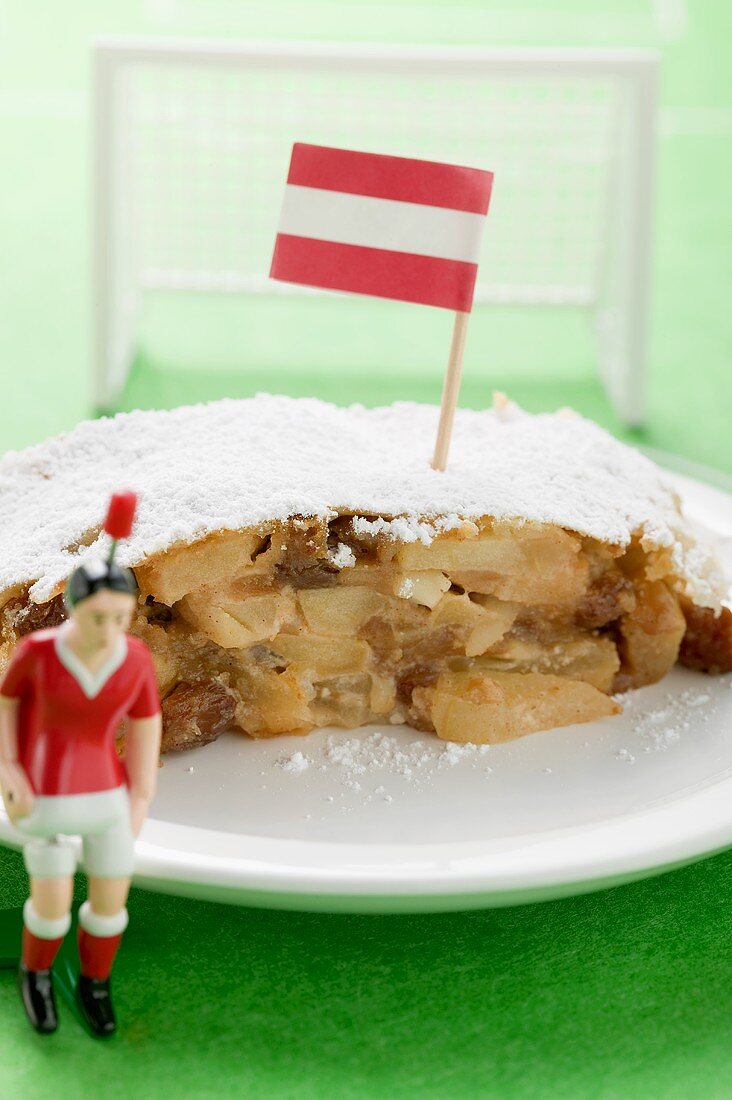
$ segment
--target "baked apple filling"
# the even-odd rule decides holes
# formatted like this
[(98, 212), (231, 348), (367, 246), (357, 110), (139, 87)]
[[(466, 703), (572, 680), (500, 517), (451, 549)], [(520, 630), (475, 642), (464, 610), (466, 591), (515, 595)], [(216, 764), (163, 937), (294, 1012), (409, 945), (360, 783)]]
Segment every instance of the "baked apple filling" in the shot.
[[(148, 644), (155, 661), (164, 712), (164, 750), (185, 749), (214, 740), (225, 728), (238, 728), (252, 738), (304, 733), (321, 726), (355, 727), (371, 722), (405, 723), (450, 741), (501, 742), (535, 731), (609, 716), (621, 709), (613, 694), (658, 681), (680, 657), (692, 667), (718, 671), (732, 667), (732, 617), (682, 603), (657, 551), (645, 552), (636, 541), (625, 551), (548, 524), (483, 520), (463, 522), (422, 542), (389, 537), (383, 520), (342, 515), (328, 523), (299, 517), (258, 529), (221, 532), (151, 557), (135, 569), (140, 589), (139, 611), (132, 630)], [(60, 596), (44, 605), (30, 603), (26, 594), (8, 592), (0, 626), (6, 650), (26, 631), (60, 621), (63, 613)]]
[(164, 749), (180, 749), (210, 741), (226, 727), (237, 727), (252, 738), (307, 732), (318, 726), (356, 727), (371, 722), (405, 723), (452, 741), (499, 742), (538, 730), (604, 717), (621, 709), (611, 694), (660, 679), (676, 661), (687, 624), (677, 595), (659, 573), (658, 559), (635, 545), (625, 552), (546, 524), (494, 522), (487, 518), (435, 534), (430, 543), (398, 541), (384, 534), (378, 521), (342, 516), (330, 523), (300, 518), (258, 530), (223, 532), (153, 557), (136, 569), (141, 604), (134, 631), (146, 641), (156, 661), (165, 718)]

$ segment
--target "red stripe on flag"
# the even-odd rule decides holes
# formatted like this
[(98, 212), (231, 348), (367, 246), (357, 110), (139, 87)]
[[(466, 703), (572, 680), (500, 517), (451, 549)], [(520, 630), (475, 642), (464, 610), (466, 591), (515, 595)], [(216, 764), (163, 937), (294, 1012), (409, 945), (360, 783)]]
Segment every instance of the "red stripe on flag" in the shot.
[(331, 242), (279, 233), (276, 238), (270, 276), (278, 280), (341, 291), (412, 302), (466, 312), (471, 311), (477, 264), (407, 253)]
[(487, 214), (494, 173), (483, 170), (422, 160), (345, 150), (302, 143), (294, 143), (287, 183), (296, 185), (453, 209), (483, 215)]

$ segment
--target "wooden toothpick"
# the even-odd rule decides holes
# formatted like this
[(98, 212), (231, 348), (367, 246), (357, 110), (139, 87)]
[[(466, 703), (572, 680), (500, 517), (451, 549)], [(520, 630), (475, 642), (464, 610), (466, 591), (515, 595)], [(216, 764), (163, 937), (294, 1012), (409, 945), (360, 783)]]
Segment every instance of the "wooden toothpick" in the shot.
[(459, 393), (463, 354), (469, 316), (468, 312), (456, 312), (448, 364), (442, 394), (440, 416), (432, 466), (436, 470), (444, 471), (446, 467), (455, 411)]

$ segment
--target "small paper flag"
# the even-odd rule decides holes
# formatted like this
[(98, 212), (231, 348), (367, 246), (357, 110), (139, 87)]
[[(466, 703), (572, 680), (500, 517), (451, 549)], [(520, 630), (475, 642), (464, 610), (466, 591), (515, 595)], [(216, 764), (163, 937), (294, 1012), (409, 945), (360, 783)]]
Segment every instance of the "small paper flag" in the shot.
[(293, 147), (285, 195), (270, 273), (277, 280), (347, 292), (414, 302), (464, 312), (471, 311), (480, 247), (494, 176), (488, 171), (434, 162), (296, 143)]

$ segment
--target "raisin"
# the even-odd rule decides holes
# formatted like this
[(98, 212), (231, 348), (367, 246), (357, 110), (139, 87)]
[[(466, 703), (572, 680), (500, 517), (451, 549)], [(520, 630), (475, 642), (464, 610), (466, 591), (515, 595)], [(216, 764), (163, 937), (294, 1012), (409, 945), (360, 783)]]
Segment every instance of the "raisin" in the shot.
[(275, 566), (275, 570), (282, 583), (288, 583), (298, 589), (327, 587), (336, 583), (339, 570), (335, 567), (318, 560), (310, 560), (291, 556), (286, 561)]
[(595, 580), (585, 595), (575, 614), (575, 624), (582, 629), (587, 630), (599, 629), (615, 621), (623, 614), (632, 610), (635, 601), (633, 584), (619, 573), (603, 573)]
[(12, 638), (13, 642), (36, 630), (45, 629), (58, 626), (66, 617), (62, 594), (45, 603), (41, 604), (32, 603), (27, 597), (10, 600), (2, 609), (2, 627), (0, 632), (4, 638)]
[(335, 583), (339, 573), (338, 568), (329, 562), (327, 554), (327, 528), (322, 522), (316, 521), (310, 523), (293, 521), (283, 527), (281, 541), (277, 531), (274, 538), (275, 546), (280, 541), (283, 557), (275, 566), (275, 572), (281, 583), (288, 583), (297, 588), (326, 587)]
[(685, 601), (682, 607), (686, 620), (686, 632), (681, 644), (679, 659), (682, 664), (689, 668), (716, 674), (732, 671), (732, 610), (724, 606), (718, 615), (713, 609), (699, 607)]
[(172, 692), (162, 703), (163, 723), (162, 752), (184, 750), (201, 746), (214, 741), (225, 730), (234, 724), (237, 697), (225, 684), (215, 679), (179, 683)]
[(412, 695), (415, 689), (431, 686), (438, 679), (441, 669), (436, 664), (416, 664), (401, 670), (396, 678), (397, 699), (408, 706), (412, 703)]

